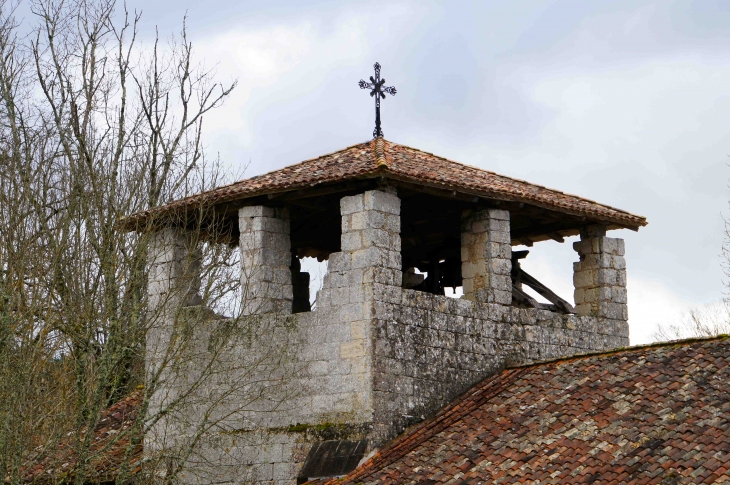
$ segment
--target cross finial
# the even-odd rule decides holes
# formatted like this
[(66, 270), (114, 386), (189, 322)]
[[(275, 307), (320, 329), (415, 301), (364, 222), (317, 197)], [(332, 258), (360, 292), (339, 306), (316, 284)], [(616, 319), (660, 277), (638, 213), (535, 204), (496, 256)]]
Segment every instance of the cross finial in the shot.
[(363, 80), (358, 81), (361, 89), (371, 89), (370, 96), (375, 98), (376, 117), (375, 124), (375, 128), (373, 134), (373, 138), (382, 137), (383, 133), (381, 128), (380, 113), (380, 102), (381, 96), (384, 100), (386, 94), (395, 95), (396, 91), (395, 87), (384, 87), (385, 79), (380, 80), (380, 72), (381, 68), (380, 64), (376, 62), (374, 65), (375, 75), (370, 77), (370, 83)]

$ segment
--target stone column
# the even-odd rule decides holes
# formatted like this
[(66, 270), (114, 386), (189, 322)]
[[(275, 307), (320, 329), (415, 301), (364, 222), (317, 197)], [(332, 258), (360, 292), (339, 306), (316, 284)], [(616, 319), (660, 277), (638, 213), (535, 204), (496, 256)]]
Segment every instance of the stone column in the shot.
[(381, 190), (372, 190), (359, 195), (343, 197), (340, 202), (342, 221), (341, 252), (330, 255), (328, 270), (323, 283), (323, 303), (334, 306), (350, 303), (357, 304), (372, 300), (374, 291), (383, 291), (384, 287), (396, 286), (400, 290), (402, 282), (400, 223), (400, 199), (393, 193)]
[(489, 209), (476, 212), (466, 211), (462, 217), (461, 253), (462, 267), (462, 282), (465, 299), (483, 302), (510, 305), (512, 301), (510, 215), (506, 210)]
[(366, 270), (372, 274), (372, 279), (367, 278), (363, 281), (400, 286), (402, 277), (400, 226), (400, 199), (393, 193), (374, 189), (363, 194), (341, 198), (342, 231), (341, 248), (343, 253), (349, 253), (352, 263), (350, 268)]
[(148, 248), (148, 304), (150, 328), (146, 335), (147, 339), (146, 356), (145, 361), (149, 369), (164, 354), (169, 342), (169, 335), (177, 324), (181, 308), (202, 304), (202, 300), (199, 294), (201, 282), (200, 277), (201, 254), (191, 234), (179, 228), (165, 228), (152, 234)]
[(292, 303), (293, 297), (290, 266), (291, 258), (290, 224), (287, 210), (262, 206), (250, 206), (239, 209), (240, 248), (241, 254), (241, 278), (244, 315), (275, 313), (288, 314), (292, 313)]
[(328, 383), (332, 390), (320, 391), (323, 395), (315, 398), (313, 409), (325, 416), (331, 416), (335, 410), (350, 413), (352, 422), (373, 422), (373, 377), (372, 360), (376, 302), (386, 299), (400, 303), (402, 276), (400, 225), (400, 200), (395, 193), (382, 190), (372, 190), (358, 195), (343, 197), (340, 202), (342, 230), (341, 239), (341, 251), (330, 255), (322, 289), (318, 293), (314, 316), (318, 313), (328, 322), (322, 340), (338, 342), (338, 353), (327, 355)]
[(579, 316), (592, 316), (624, 321), (628, 320), (626, 280), (625, 248), (623, 239), (605, 237), (606, 231), (605, 226), (588, 226), (581, 231), (581, 240), (574, 243), (573, 247), (578, 253), (581, 261), (574, 263), (574, 278), (576, 311)]
[(200, 276), (201, 252), (196, 247), (191, 234), (179, 228), (165, 228), (151, 235), (148, 256), (148, 300), (150, 309), (158, 309), (162, 306), (173, 308), (201, 304), (199, 293), (201, 283)]
[[(198, 305), (202, 302), (199, 292), (201, 283), (200, 278), (201, 253), (192, 234), (182, 229), (167, 227), (152, 234), (148, 248), (148, 329), (146, 333), (145, 366), (147, 377), (156, 376), (164, 386), (159, 387), (150, 398), (148, 414), (153, 416), (177, 395), (175, 368), (167, 362), (174, 335), (185, 322), (180, 311), (183, 307)], [(144, 438), (145, 453), (152, 455), (154, 451), (173, 446), (175, 442), (182, 434), (179, 423), (163, 418), (154, 425)]]

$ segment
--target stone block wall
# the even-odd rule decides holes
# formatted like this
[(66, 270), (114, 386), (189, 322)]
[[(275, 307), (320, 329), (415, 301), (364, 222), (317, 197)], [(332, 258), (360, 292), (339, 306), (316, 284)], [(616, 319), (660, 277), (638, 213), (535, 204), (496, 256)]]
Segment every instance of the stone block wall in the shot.
[(182, 484), (293, 484), (314, 442), (329, 439), (359, 440), (367, 438), (372, 427), (371, 362), (366, 352), (341, 352), (362, 337), (353, 332), (345, 308), (334, 308), (329, 311), (316, 311), (283, 316), (274, 314), (257, 315), (239, 319), (202, 321), (191, 311), (190, 319), (192, 356), (184, 356), (174, 368), (180, 375), (170, 376), (152, 401), (163, 405), (178, 396), (178, 390), (189, 390), (200, 369), (209, 365), (204, 354), (221, 330), (228, 331), (234, 326), (241, 329), (218, 355), (208, 381), (184, 400), (145, 437), (145, 451), (151, 453), (161, 449), (184, 445), (206, 419), (215, 424), (202, 438), (187, 459)]
[(371, 438), (376, 446), (402, 432), (405, 427), (432, 414), (480, 380), (508, 365), (525, 363), (598, 350), (604, 350), (628, 345), (628, 323), (620, 321), (608, 321), (599, 318), (557, 314), (546, 310), (520, 309), (499, 304), (475, 302), (409, 290), (401, 290), (399, 302), (393, 298), (376, 300), (373, 325), (374, 347), (373, 353), (375, 422)]
[[(182, 483), (199, 485), (216, 484), (247, 484), (290, 485), (295, 483), (291, 478), (296, 476), (304, 461), (300, 449), (300, 434), (263, 430), (244, 433), (223, 433), (205, 440), (201, 447), (201, 452), (190, 457), (189, 465), (180, 478)], [(213, 456), (216, 463), (215, 467), (210, 467)]]
[[(371, 325), (373, 293), (387, 287), (396, 292), (401, 284), (400, 229), (400, 202), (396, 195), (383, 191), (369, 191), (362, 194), (342, 198), (341, 203), (342, 227), (341, 252), (330, 255), (327, 273), (324, 278), (323, 287), (317, 295), (317, 309), (310, 318), (317, 322), (327, 322), (322, 330), (325, 342), (336, 336), (337, 348), (331, 348), (329, 354), (322, 359), (309, 363), (309, 370), (315, 374), (330, 373), (334, 365), (338, 372), (347, 372), (343, 378), (347, 384), (348, 394), (335, 397), (320, 386), (311, 409), (318, 415), (327, 411), (341, 413), (346, 406), (361, 420), (372, 421), (372, 389), (370, 385), (372, 378), (372, 329)], [(341, 389), (344, 385), (330, 382), (334, 389)], [(359, 384), (359, 391), (354, 391), (350, 386)]]
[[(199, 485), (220, 484), (230, 485), (237, 484), (294, 485), (313, 443), (328, 440), (357, 440), (366, 438), (368, 433), (354, 425), (347, 428), (335, 425), (331, 426), (308, 427), (301, 425), (287, 428), (258, 430), (242, 433), (221, 433), (204, 438), (199, 452), (190, 458), (188, 468), (181, 478), (182, 483)], [(217, 463), (213, 468), (211, 462)]]
[[(352, 353), (352, 343), (361, 340), (360, 325), (354, 333), (351, 323), (363, 315), (350, 314), (343, 308), (319, 306), (316, 311), (287, 316), (293, 323), (287, 344), (282, 337), (256, 341), (232, 351), (231, 360), (248, 358), (253, 347), (271, 353), (288, 348), (293, 358), (285, 402), (270, 401), (275, 408), (249, 412), (246, 420), (236, 415), (220, 424), (215, 433), (205, 439), (190, 461), (191, 469), (185, 483), (263, 483), (279, 485), (293, 485), (313, 442), (325, 439), (370, 439), (372, 449), (379, 447), (409, 426), (432, 414), (480, 380), (505, 366), (628, 345), (628, 327), (626, 323), (598, 318), (556, 314), (545, 310), (523, 309), (451, 298), (411, 290), (387, 291), (382, 288), (373, 292), (371, 319), (363, 325), (369, 340)], [(262, 315), (257, 322), (267, 330), (276, 315)], [(201, 389), (201, 395), (215, 394), (215, 389)]]
[[(150, 413), (156, 413), (175, 397), (177, 390), (175, 383), (184, 378), (168, 368), (170, 349), (178, 339), (184, 319), (179, 317), (186, 309), (200, 304), (201, 300), (199, 293), (201, 284), (200, 273), (202, 256), (196, 242), (190, 234), (178, 228), (165, 228), (151, 235), (147, 259), (148, 279), (147, 295), (148, 299), (145, 368), (146, 376), (165, 383), (164, 392), (155, 393), (149, 404)], [(163, 420), (159, 421), (146, 437), (146, 449), (151, 450), (163, 448), (174, 443), (182, 427), (180, 423)], [(175, 428), (174, 432), (168, 433), (169, 428)]]
[[(287, 214), (264, 207), (241, 209), (242, 273), (255, 295), (278, 305), (250, 310), (251, 325), (261, 330), (245, 343), (235, 344), (224, 354), (232, 362), (239, 362), (240, 371), (222, 372), (220, 379), (200, 389), (200, 399), (220, 394), (232, 382), (255, 382), (268, 392), (276, 388), (275, 379), (286, 375), (283, 387), (261, 402), (251, 403), (244, 412), (235, 412), (235, 407), (249, 395), (231, 396), (231, 407), (218, 411), (226, 418), (205, 439), (191, 462), (193, 471), (185, 480), (189, 483), (248, 483), (293, 484), (313, 442), (325, 439), (369, 439), (372, 448), (381, 446), (407, 426), (429, 416), (477, 382), (507, 365), (629, 345), (627, 320), (614, 317), (615, 307), (599, 303), (620, 304), (623, 243), (588, 232), (576, 248), (582, 256), (576, 267), (576, 279), (592, 282), (580, 289), (604, 288), (611, 281), (611, 300), (598, 300), (597, 311), (578, 316), (511, 307), (509, 213), (494, 209), (464, 216), (462, 254), (465, 285), (471, 280), (470, 298), (456, 299), (403, 289), (400, 250), (400, 202), (395, 192), (385, 188), (341, 199), (342, 232), (341, 252), (330, 254), (328, 269), (314, 312), (291, 314), (291, 267)], [(287, 353), (272, 374), (246, 372), (245, 360)], [(201, 349), (214, 330), (200, 336)]]
[(510, 216), (508, 211), (492, 209), (475, 212), (468, 211), (463, 215), (461, 240), (462, 282), (465, 299), (490, 303), (511, 304), (512, 299), (511, 266)]
[(286, 209), (276, 209), (263, 206), (242, 207), (239, 212), (240, 247), (241, 255), (241, 280), (243, 304), (243, 313), (248, 315), (272, 313), (287, 314), (292, 312), (293, 291), (290, 266), (291, 260), (290, 223)]
[(605, 237), (605, 229), (596, 227), (584, 230), (580, 240), (572, 245), (578, 253), (581, 261), (574, 263), (574, 278), (576, 311), (579, 315), (592, 316), (615, 320), (628, 321), (627, 294), (627, 283), (624, 240)]
[(147, 265), (148, 273), (148, 291), (149, 307), (155, 309), (164, 304), (170, 308), (199, 304), (200, 276), (201, 255), (190, 235), (181, 229), (173, 228), (166, 228), (152, 234), (149, 248)]

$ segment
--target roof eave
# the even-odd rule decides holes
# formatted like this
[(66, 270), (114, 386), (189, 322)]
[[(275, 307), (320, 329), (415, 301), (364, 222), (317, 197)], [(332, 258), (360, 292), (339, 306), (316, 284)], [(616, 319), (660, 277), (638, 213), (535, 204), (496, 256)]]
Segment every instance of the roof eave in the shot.
[(158, 226), (178, 211), (196, 211), (205, 206), (216, 206), (226, 203), (241, 201), (257, 197), (278, 195), (306, 189), (339, 184), (347, 181), (383, 178), (428, 188), (443, 192), (442, 196), (467, 197), (526, 204), (552, 211), (585, 218), (590, 223), (602, 223), (607, 225), (609, 229), (627, 228), (635, 231), (648, 224), (645, 218), (609, 206), (601, 205), (604, 209), (627, 215), (622, 217), (595, 214), (542, 201), (538, 199), (507, 194), (497, 191), (487, 191), (440, 183), (406, 175), (395, 172), (386, 164), (381, 164), (368, 171), (357, 174), (293, 184), (286, 187), (252, 191), (248, 193), (226, 194), (216, 198), (217, 189), (173, 202), (164, 206), (136, 213), (119, 221), (119, 228), (129, 232), (146, 232)]
[[(504, 194), (497, 191), (483, 191), (437, 183), (388, 171), (380, 175), (392, 180), (412, 183), (465, 196), (502, 201), (527, 204), (556, 212), (568, 214), (579, 217), (584, 217), (595, 223), (606, 223), (610, 229), (626, 228), (636, 231), (648, 224), (646, 218), (604, 205), (608, 209), (627, 214), (627, 218), (603, 216), (563, 207), (530, 198)], [(613, 224), (617, 227), (609, 227)]]

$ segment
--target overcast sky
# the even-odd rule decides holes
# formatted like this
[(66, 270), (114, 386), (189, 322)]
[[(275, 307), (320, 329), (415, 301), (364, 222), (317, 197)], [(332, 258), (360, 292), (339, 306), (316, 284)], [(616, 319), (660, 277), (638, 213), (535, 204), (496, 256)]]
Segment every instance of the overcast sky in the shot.
[[(624, 229), (608, 235), (626, 238), (632, 344), (649, 341), (657, 323), (673, 321), (683, 309), (721, 299), (724, 291), (721, 252), (724, 232), (723, 214), (728, 215), (730, 132), (730, 3), (718, 1), (684, 2), (594, 1), (406, 2), (174, 0), (128, 0), (129, 9), (143, 9), (142, 36), (149, 39), (157, 25), (163, 34), (178, 30), (187, 11), (189, 36), (201, 61), (217, 68), (219, 79), (240, 81), (227, 105), (208, 117), (207, 146), (234, 169), (251, 162), (247, 175), (258, 174), (370, 139), (373, 126), (372, 99), (356, 83), (371, 75), (373, 62), (380, 61), (387, 84), (396, 86), (399, 94), (382, 102), (383, 129), (387, 139), (462, 162), (586, 197), (648, 217), (649, 225), (636, 233)], [(572, 261), (578, 260), (570, 240), (565, 244), (547, 242), (536, 244), (523, 267), (572, 301)]]

